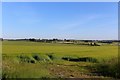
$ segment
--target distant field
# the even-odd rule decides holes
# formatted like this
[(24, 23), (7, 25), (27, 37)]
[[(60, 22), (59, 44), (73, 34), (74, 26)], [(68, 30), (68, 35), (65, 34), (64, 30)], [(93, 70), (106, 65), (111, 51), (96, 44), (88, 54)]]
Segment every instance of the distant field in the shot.
[(22, 41), (3, 41), (2, 45), (3, 67), (3, 77), (25, 78), (29, 77), (33, 78), (37, 78), (54, 77), (60, 77), (64, 78), (69, 77), (91, 77), (98, 77), (97, 74), (93, 76), (87, 75), (86, 76), (87, 72), (89, 75), (91, 72), (91, 70), (87, 69), (87, 66), (93, 65), (100, 61), (110, 59), (118, 56), (118, 46), (110, 45), (95, 46), (91, 46), (72, 44), (50, 43), (32, 42)]

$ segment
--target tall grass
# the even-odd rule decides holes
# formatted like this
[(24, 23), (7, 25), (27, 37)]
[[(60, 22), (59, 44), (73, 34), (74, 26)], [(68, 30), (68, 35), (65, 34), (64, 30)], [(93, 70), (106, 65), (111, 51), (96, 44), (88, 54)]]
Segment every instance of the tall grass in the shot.
[(104, 76), (118, 78), (120, 78), (119, 66), (118, 62), (118, 58), (111, 58), (113, 59), (106, 60), (102, 60), (102, 61), (95, 65), (94, 64), (94, 68), (97, 70), (95, 72), (100, 74)]
[[(3, 66), (2, 64), (3, 70), (3, 77), (22, 78), (41, 78), (45, 80), (46, 78), (57, 77), (58, 75), (58, 78), (61, 74), (65, 76), (65, 77), (69, 77), (70, 75), (74, 75), (74, 77), (81, 77), (80, 72), (86, 73), (90, 73), (90, 72), (87, 68), (86, 70), (86, 66), (93, 65), (95, 64), (96, 72), (98, 72), (102, 74), (103, 75), (115, 77), (117, 77), (120, 75), (117, 73), (118, 69), (116, 66), (118, 66), (116, 59), (114, 60), (103, 61), (98, 63), (95, 63), (99, 61), (99, 60), (106, 59), (107, 59), (113, 56), (118, 56), (118, 47), (116, 46), (107, 45), (105, 46), (83, 46), (71, 44), (66, 44), (48, 43), (31, 42), (19, 41), (3, 41), (2, 49), (3, 53), (2, 51)], [(67, 59), (67, 61), (62, 59), (63, 58)], [(104, 71), (103, 69), (104, 66)], [(105, 72), (107, 73), (104, 73)]]

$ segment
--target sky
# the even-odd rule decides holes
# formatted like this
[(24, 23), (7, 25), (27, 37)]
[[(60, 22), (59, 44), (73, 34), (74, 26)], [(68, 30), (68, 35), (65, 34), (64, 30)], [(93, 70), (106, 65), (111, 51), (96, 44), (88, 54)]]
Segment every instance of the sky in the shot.
[(91, 2), (3, 2), (2, 5), (2, 28), (3, 38), (47, 38), (49, 39), (53, 38), (66, 39), (78, 39), (82, 40), (87, 39), (101, 40), (102, 39), (106, 40), (110, 39), (110, 40), (114, 39), (118, 39), (118, 3), (116, 2)]

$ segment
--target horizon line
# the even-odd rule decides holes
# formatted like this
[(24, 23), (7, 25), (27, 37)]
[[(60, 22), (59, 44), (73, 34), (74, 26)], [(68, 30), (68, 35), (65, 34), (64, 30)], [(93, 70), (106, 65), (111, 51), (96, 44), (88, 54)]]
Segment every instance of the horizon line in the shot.
[(63, 39), (70, 40), (120, 40), (118, 39), (77, 39), (67, 38), (61, 39), (63, 38), (0, 38), (1, 39), (5, 40), (3, 39), (9, 40), (13, 40), (26, 39), (41, 39), (39, 40), (46, 39), (51, 40), (52, 39), (65, 40)]

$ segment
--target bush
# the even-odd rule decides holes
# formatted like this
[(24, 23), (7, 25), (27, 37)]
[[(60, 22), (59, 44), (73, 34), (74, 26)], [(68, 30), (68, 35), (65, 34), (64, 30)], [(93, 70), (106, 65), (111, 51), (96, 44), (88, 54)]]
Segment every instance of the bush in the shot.
[(99, 61), (95, 58), (89, 57), (72, 57), (68, 56), (70, 57), (62, 57), (63, 60), (71, 61), (76, 62), (90, 62), (97, 63)]
[(109, 60), (104, 60), (95, 65), (94, 68), (95, 68), (97, 73), (99, 73), (104, 76), (112, 77), (116, 78), (120, 78), (120, 74), (118, 64), (118, 58), (113, 58)]
[(27, 55), (19, 55), (21, 56), (16, 56), (18, 57), (20, 62), (22, 63), (26, 62), (24, 63), (36, 63), (36, 61), (29, 56)]
[(41, 59), (39, 55), (33, 55), (33, 58), (38, 61), (42, 60)]
[(33, 60), (39, 61), (37, 62), (44, 61), (46, 62), (49, 61), (47, 62), (51, 61), (50, 57), (48, 55), (40, 54), (34, 54), (31, 56), (35, 59)]

